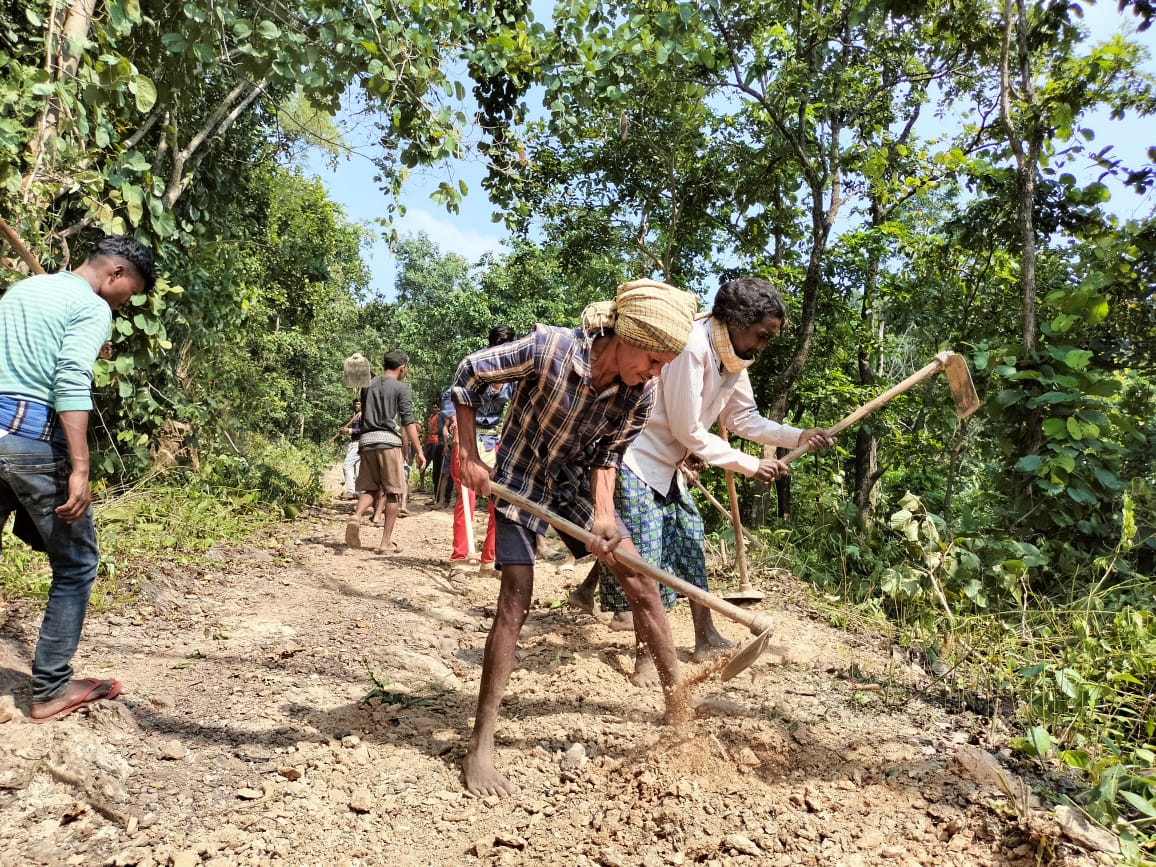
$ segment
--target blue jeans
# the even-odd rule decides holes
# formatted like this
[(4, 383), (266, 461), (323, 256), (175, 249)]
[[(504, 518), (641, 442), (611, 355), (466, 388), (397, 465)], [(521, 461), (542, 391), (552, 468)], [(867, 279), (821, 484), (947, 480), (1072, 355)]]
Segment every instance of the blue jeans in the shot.
[(23, 508), (42, 538), (52, 571), (52, 582), (32, 665), (32, 702), (39, 703), (49, 701), (64, 691), (73, 676), (71, 661), (78, 646), (91, 590), (96, 575), (99, 558), (91, 509), (78, 521), (70, 525), (55, 514), (54, 509), (67, 500), (70, 463), (65, 448), (42, 441), (9, 434), (0, 437), (0, 527), (13, 511)]

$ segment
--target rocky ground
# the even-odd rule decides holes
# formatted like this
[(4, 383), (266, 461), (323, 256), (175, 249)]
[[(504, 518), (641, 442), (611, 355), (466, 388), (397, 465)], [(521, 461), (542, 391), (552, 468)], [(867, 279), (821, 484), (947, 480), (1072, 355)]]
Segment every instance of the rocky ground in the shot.
[[(660, 696), (630, 685), (631, 638), (563, 605), (569, 579), (547, 558), (537, 567), (537, 586), (498, 733), (498, 766), (522, 788), (512, 799), (475, 799), (465, 794), (459, 769), (475, 703), (482, 651), (498, 588), (494, 579), (448, 573), (450, 517), (418, 494), (396, 533), (402, 552), (382, 557), (344, 545), (345, 502), (304, 515), (236, 549), (217, 548), (195, 565), (154, 564), (134, 604), (90, 617), (75, 666), (80, 675), (116, 676), (125, 686), (122, 697), (48, 725), (26, 724), (28, 663), (41, 609), (34, 603), (6, 603), (0, 639), (0, 863), (154, 865), (314, 864), (367, 865), (530, 864), (585, 865), (1084, 865), (1112, 863), (1111, 842), (1034, 803), (1001, 749), (1009, 733), (999, 721), (949, 712), (930, 677), (877, 637), (834, 630), (808, 610), (804, 588), (789, 578), (762, 579), (779, 646), (733, 682), (707, 678), (695, 691), (714, 712), (675, 729), (660, 725)], [(675, 636), (684, 650), (693, 645), (688, 611), (682, 604), (673, 616)], [(746, 630), (720, 619), (720, 630), (740, 642)]]

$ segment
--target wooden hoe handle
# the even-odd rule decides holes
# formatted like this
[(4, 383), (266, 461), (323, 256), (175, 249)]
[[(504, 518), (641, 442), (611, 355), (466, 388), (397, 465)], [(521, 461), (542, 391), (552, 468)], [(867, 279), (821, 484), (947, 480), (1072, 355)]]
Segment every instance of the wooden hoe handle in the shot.
[[(651, 564), (640, 557), (625, 551), (619, 550), (614, 552), (615, 558), (638, 572), (656, 580), (688, 598), (746, 627), (754, 634), (762, 633), (769, 625), (769, 618), (743, 609), (693, 585)], [(596, 539), (594, 534), (497, 483), (490, 482), (490, 491), (493, 495), (547, 522), (557, 530), (589, 544)]]

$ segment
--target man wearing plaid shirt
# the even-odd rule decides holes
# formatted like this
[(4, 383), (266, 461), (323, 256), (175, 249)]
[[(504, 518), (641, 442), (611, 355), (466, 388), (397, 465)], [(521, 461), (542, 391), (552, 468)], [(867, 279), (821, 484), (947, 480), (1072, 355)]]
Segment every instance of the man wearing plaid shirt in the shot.
[[(645, 279), (620, 286), (615, 302), (592, 305), (584, 313), (581, 329), (540, 326), (521, 340), (473, 353), (461, 362), (452, 391), (459, 429), (461, 478), (468, 488), (488, 494), (491, 473), (477, 453), (475, 416), (485, 388), (496, 383), (517, 382), (501, 441), (493, 480), (592, 532), (596, 538), (587, 546), (572, 537), (562, 536), (568, 548), (579, 557), (588, 551), (614, 571), (633, 608), (638, 634), (656, 664), (669, 711), (680, 676), (671, 631), (654, 581), (627, 569), (612, 556), (617, 547), (636, 553), (614, 509), (614, 487), (621, 456), (646, 423), (654, 397), (654, 377), (686, 347), (696, 305), (694, 295)], [(506, 503), (496, 507), (497, 561), (502, 572), (497, 613), (486, 644), (475, 724), (464, 761), (465, 786), (475, 795), (509, 795), (518, 787), (497, 772), (493, 762), (494, 735), (499, 705), (514, 664), (517, 639), (531, 604), (536, 538), (548, 529), (545, 522)]]

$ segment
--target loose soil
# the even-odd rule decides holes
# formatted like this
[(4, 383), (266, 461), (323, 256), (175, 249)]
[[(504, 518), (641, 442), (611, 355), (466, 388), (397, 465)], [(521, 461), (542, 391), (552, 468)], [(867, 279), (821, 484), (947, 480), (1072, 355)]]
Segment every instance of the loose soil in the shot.
[[(833, 629), (808, 609), (803, 585), (788, 577), (759, 576), (779, 644), (734, 681), (707, 678), (694, 689), (710, 714), (675, 728), (661, 726), (661, 696), (631, 686), (632, 638), (562, 604), (572, 579), (547, 556), (536, 567), (536, 589), (498, 729), (497, 765), (522, 791), (509, 799), (469, 797), (459, 769), (474, 712), (483, 648), (497, 593), (497, 580), (447, 569), (452, 517), (417, 493), (397, 531), (400, 554), (373, 556), (379, 529), (363, 527), (364, 550), (346, 549), (343, 530), (352, 505), (340, 501), (264, 532), (245, 546), (214, 549), (192, 566), (160, 561), (142, 568), (136, 602), (90, 615), (75, 666), (79, 675), (116, 676), (124, 695), (48, 725), (27, 725), (28, 665), (42, 609), (35, 603), (7, 603), (0, 633), (0, 863), (154, 865), (448, 865), (461, 864), (642, 865), (1087, 865), (1113, 862), (1105, 852), (1087, 852), (1062, 833), (1052, 813), (1033, 804), (1002, 748), (1008, 734), (1001, 722), (950, 710), (937, 683), (882, 638)], [(684, 661), (694, 641), (685, 602), (671, 616)], [(720, 630), (737, 644), (749, 636), (736, 625), (716, 617)]]

